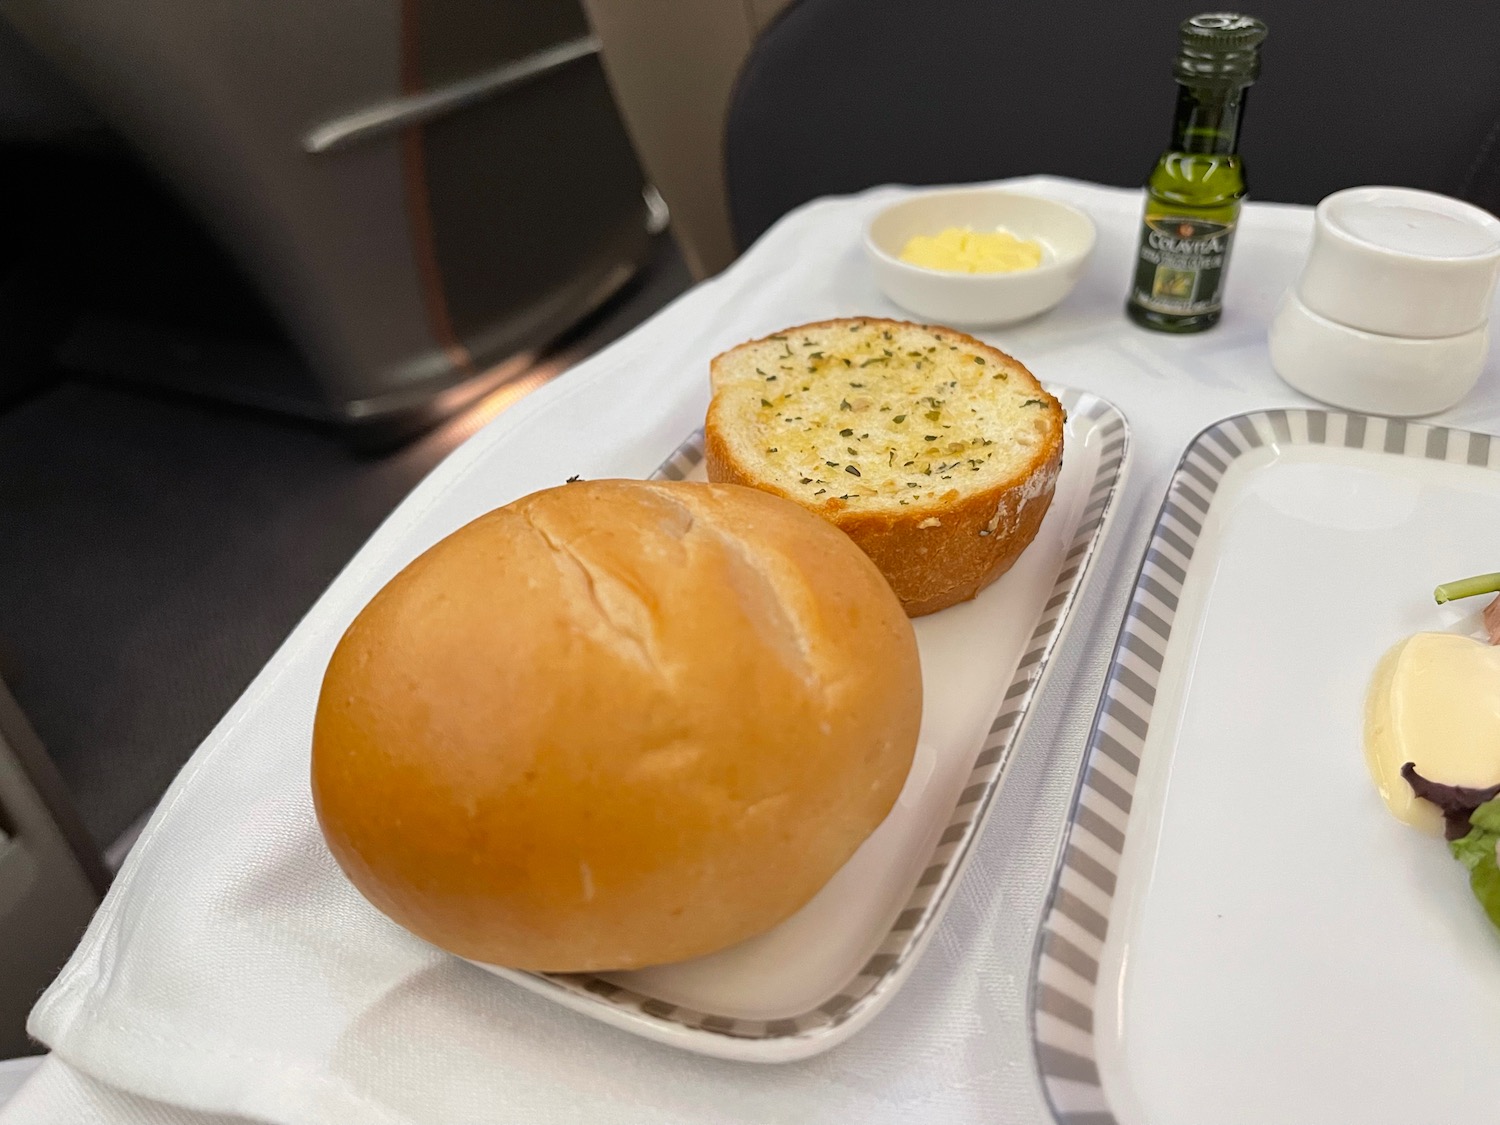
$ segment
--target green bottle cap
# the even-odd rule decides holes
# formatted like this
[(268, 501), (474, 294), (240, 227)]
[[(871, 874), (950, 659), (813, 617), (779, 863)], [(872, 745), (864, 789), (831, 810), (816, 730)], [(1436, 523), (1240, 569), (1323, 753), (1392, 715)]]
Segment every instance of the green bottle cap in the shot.
[(1267, 38), (1268, 28), (1261, 20), (1238, 13), (1202, 13), (1186, 20), (1180, 25), (1181, 46), (1176, 60), (1175, 75), (1179, 81), (1192, 84), (1213, 84), (1250, 85), (1259, 74), (1259, 45)]

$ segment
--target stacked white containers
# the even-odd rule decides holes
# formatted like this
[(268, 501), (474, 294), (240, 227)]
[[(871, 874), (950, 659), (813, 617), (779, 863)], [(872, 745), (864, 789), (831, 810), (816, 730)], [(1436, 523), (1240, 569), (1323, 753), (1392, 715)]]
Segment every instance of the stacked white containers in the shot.
[(1269, 342), (1272, 365), (1287, 383), (1312, 397), (1342, 408), (1396, 416), (1426, 415), (1452, 407), (1474, 387), (1488, 354), (1490, 311), (1500, 265), (1500, 219), (1475, 206), (1438, 194), (1402, 188), (1360, 187), (1328, 195), (1316, 209), (1313, 248), (1298, 282), (1284, 297), (1271, 326)]

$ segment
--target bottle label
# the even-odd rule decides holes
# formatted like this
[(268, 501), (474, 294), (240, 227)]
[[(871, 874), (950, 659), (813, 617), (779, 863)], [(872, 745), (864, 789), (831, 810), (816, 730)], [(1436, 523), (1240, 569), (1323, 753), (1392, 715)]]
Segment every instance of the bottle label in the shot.
[(1220, 311), (1224, 273), (1234, 232), (1234, 224), (1209, 221), (1185, 216), (1147, 216), (1141, 236), (1132, 300), (1138, 305), (1159, 313), (1175, 315), (1193, 315)]

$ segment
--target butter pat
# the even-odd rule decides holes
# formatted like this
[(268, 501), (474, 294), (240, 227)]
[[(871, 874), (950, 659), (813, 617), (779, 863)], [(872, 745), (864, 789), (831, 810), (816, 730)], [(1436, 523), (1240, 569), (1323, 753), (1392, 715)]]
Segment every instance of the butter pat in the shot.
[(1042, 263), (1043, 251), (1039, 242), (1021, 239), (1006, 231), (977, 232), (969, 228), (950, 227), (933, 236), (914, 236), (907, 243), (900, 256), (902, 261), (925, 268), (970, 274), (1013, 272), (1037, 268)]
[(1481, 788), (1500, 783), (1500, 649), (1467, 637), (1448, 633), (1418, 633), (1394, 646), (1379, 662), (1371, 685), (1365, 716), (1365, 753), (1370, 772), (1380, 793), (1393, 814), (1405, 822), (1438, 836), (1442, 831), (1442, 817), (1434, 805), (1416, 798), (1400, 772), (1404, 763), (1412, 762), (1423, 777), (1444, 784)]

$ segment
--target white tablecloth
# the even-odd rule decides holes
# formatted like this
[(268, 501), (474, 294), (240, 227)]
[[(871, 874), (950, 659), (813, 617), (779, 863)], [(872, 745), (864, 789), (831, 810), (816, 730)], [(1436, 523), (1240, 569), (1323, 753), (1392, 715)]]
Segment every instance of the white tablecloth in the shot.
[[(984, 334), (1048, 381), (1097, 391), (1123, 408), (1132, 428), (1134, 461), (1115, 524), (1021, 747), (991, 823), (936, 939), (904, 990), (871, 1027), (837, 1050), (806, 1062), (768, 1068), (696, 1058), (596, 1024), (431, 950), (388, 924), (344, 884), (315, 832), (305, 778), (311, 715), (321, 671), (345, 624), (385, 579), (434, 540), (487, 509), (570, 476), (646, 475), (702, 418), (708, 397), (706, 363), (720, 349), (792, 324), (849, 314), (902, 315), (876, 292), (859, 245), (862, 223), (902, 188), (813, 203), (786, 218), (725, 274), (695, 289), (650, 322), (503, 415), (460, 448), (392, 515), (314, 608), (178, 777), (70, 964), (37, 1009), (32, 1028), (55, 1056), (0, 1114), (2, 1125), (223, 1122), (230, 1113), (282, 1123), (757, 1123), (1044, 1122), (1024, 1007), (1035, 929), (1102, 673), (1150, 522), (1177, 456), (1199, 428), (1232, 412), (1305, 402), (1273, 375), (1264, 338), (1274, 303), (1298, 270), (1310, 237), (1308, 209), (1250, 205), (1234, 248), (1224, 321), (1210, 333), (1180, 338), (1140, 331), (1122, 317), (1140, 206), (1139, 194), (1041, 178), (1017, 185), (1081, 205), (1099, 224), (1098, 251), (1078, 290), (1055, 312), (1031, 324)], [(1493, 362), (1478, 389), (1448, 420), (1490, 431), (1500, 422)]]

